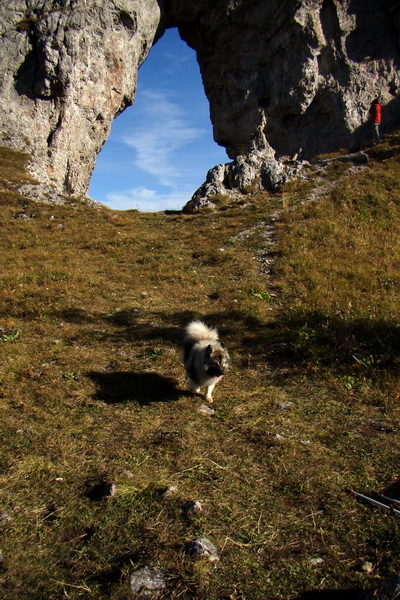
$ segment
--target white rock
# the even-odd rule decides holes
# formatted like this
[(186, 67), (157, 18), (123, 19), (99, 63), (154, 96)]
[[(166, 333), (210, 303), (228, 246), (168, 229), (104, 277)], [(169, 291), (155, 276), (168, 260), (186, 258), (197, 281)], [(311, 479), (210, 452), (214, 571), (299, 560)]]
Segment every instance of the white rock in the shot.
[(204, 404), (198, 408), (198, 412), (201, 414), (205, 415), (210, 416), (214, 415), (216, 412), (216, 410)]
[(361, 571), (365, 573), (370, 573), (373, 571), (374, 567), (374, 566), (371, 562), (367, 561), (361, 565)]
[(130, 584), (131, 589), (134, 594), (140, 594), (140, 597), (148, 597), (157, 595), (163, 591), (166, 587), (166, 573), (161, 569), (152, 565), (147, 565), (131, 573)]

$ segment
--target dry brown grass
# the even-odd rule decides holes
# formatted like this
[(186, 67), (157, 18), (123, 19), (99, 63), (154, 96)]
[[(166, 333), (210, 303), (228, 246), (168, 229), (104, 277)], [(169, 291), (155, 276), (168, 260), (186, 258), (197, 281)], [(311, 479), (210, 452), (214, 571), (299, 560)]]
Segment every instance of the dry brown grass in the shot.
[[(165, 598), (228, 599), (293, 599), (307, 592), (312, 599), (321, 590), (351, 591), (369, 587), (399, 569), (399, 519), (348, 496), (346, 488), (399, 494), (398, 321), (399, 313), (398, 154), (383, 158), (376, 149), (376, 160), (366, 173), (344, 179), (332, 195), (312, 205), (303, 205), (308, 188), (296, 188), (289, 204), (293, 209), (280, 221), (272, 275), (262, 274), (255, 256), (265, 243), (261, 224), (283, 203), (280, 197), (255, 196), (251, 207), (201, 215), (120, 213), (81, 205), (52, 206), (32, 203), (15, 192), (24, 164), (4, 175), (1, 194), (0, 365), (1, 446), (0, 451), (0, 513), (11, 518), (2, 522), (0, 584), (4, 600), (129, 599), (129, 575), (134, 568), (151, 562), (167, 570), (170, 578)], [(203, 400), (187, 393), (178, 351), (184, 325), (195, 316), (217, 326), (232, 355), (232, 370), (214, 392), (216, 415), (208, 418), (196, 412)], [(220, 561), (214, 565), (185, 556), (181, 544), (197, 536), (208, 537), (220, 550)], [(106, 501), (91, 500), (86, 494), (99, 480), (116, 484), (116, 495)], [(183, 510), (186, 501), (202, 499), (203, 511), (189, 515)], [(158, 492), (169, 484), (178, 488), (168, 499)], [(11, 167), (17, 156), (3, 151), (2, 158)], [(365, 574), (360, 566), (372, 561), (374, 571)]]

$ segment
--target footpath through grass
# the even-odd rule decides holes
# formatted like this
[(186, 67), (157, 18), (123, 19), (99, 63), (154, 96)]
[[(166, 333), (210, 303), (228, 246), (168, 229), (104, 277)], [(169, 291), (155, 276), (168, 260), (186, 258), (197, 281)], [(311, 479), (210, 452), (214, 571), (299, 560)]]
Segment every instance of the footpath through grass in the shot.
[[(123, 213), (71, 203), (61, 206), (33, 203), (17, 193), (18, 182), (24, 179), (24, 157), (6, 150), (1, 151), (0, 284), (0, 596), (5, 600), (125, 600), (133, 597), (129, 583), (130, 573), (148, 563), (162, 567), (169, 577), (162, 598), (248, 600), (316, 598), (321, 591), (339, 599), (371, 587), (400, 570), (400, 518), (356, 500), (347, 489), (400, 498), (399, 369), (400, 165), (396, 135), (374, 150), (374, 158), (363, 172), (328, 172), (322, 177), (339, 180), (336, 188), (308, 204), (313, 187), (326, 181), (316, 174), (314, 183), (295, 186), (275, 196), (254, 195), (246, 208), (225, 206), (220, 212), (195, 215)], [(197, 412), (204, 400), (187, 392), (178, 353), (184, 327), (193, 317), (217, 327), (232, 356), (231, 370), (214, 391), (214, 416)], [(212, 563), (185, 555), (182, 544), (197, 537), (206, 537), (217, 547), (221, 560)], [(115, 485), (115, 495), (100, 501), (89, 492), (101, 482)], [(274, 224), (275, 243), (271, 244), (271, 215), (290, 206)], [(197, 499), (203, 510), (188, 513), (186, 503)], [(167, 485), (177, 488), (164, 496)]]

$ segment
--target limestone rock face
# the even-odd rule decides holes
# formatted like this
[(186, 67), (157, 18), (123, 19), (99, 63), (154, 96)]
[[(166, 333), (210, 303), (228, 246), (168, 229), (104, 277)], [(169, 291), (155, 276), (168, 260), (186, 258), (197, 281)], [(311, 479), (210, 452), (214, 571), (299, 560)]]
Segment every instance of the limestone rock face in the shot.
[(112, 119), (134, 101), (138, 68), (146, 57), (154, 41), (160, 21), (161, 11), (157, 0), (100, 0), (15, 0), (0, 3), (0, 143), (32, 154), (31, 171), (38, 181), (63, 194), (86, 195), (96, 158), (109, 133)]
[(40, 182), (61, 194), (86, 195), (97, 155), (108, 135), (112, 119), (134, 101), (137, 71), (152, 45), (167, 27), (178, 27), (181, 36), (196, 52), (210, 109), (215, 141), (226, 148), (232, 162), (210, 170), (205, 183), (192, 199), (192, 209), (208, 203), (210, 196), (226, 193), (232, 195), (250, 188), (272, 189), (291, 175), (287, 165), (323, 152), (354, 145), (368, 138), (368, 110), (372, 100), (379, 96), (384, 107), (382, 130), (390, 130), (400, 124), (400, 3), (396, 0), (190, 0), (28, 0), (0, 3), (0, 144), (28, 152), (32, 156), (31, 171)]
[[(368, 110), (373, 99), (379, 96), (384, 107), (382, 129), (387, 131), (400, 124), (400, 4), (392, 0), (258, 0), (212, 1), (199, 3), (189, 12), (184, 1), (176, 0), (174, 17), (182, 37), (196, 50), (206, 93), (209, 99), (215, 140), (226, 149), (233, 162), (225, 168), (231, 174), (224, 184), (226, 193), (231, 194), (259, 181), (262, 187), (272, 189), (291, 174), (284, 166), (288, 158), (308, 159), (320, 153), (353, 146), (369, 138)], [(191, 208), (203, 206), (216, 187), (222, 193), (221, 185), (205, 183), (192, 198)]]

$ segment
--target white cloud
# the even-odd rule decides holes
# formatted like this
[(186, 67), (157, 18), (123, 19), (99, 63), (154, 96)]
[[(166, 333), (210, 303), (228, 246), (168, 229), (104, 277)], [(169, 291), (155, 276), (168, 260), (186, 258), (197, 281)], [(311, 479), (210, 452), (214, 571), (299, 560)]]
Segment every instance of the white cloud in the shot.
[(136, 103), (141, 105), (139, 109), (143, 119), (143, 124), (123, 136), (123, 142), (129, 146), (134, 148), (136, 152), (134, 164), (156, 178), (162, 185), (174, 188), (185, 174), (178, 165), (182, 162), (182, 152), (185, 146), (196, 141), (207, 133), (204, 129), (193, 127), (185, 117), (183, 109), (176, 103), (171, 101), (167, 94), (150, 90), (142, 92)]
[(164, 193), (143, 187), (138, 187), (119, 193), (109, 193), (106, 197), (106, 203), (109, 208), (117, 210), (123, 210), (136, 209), (145, 212), (157, 212), (163, 210), (180, 210), (190, 199), (192, 192), (184, 190), (178, 192), (174, 191)]

